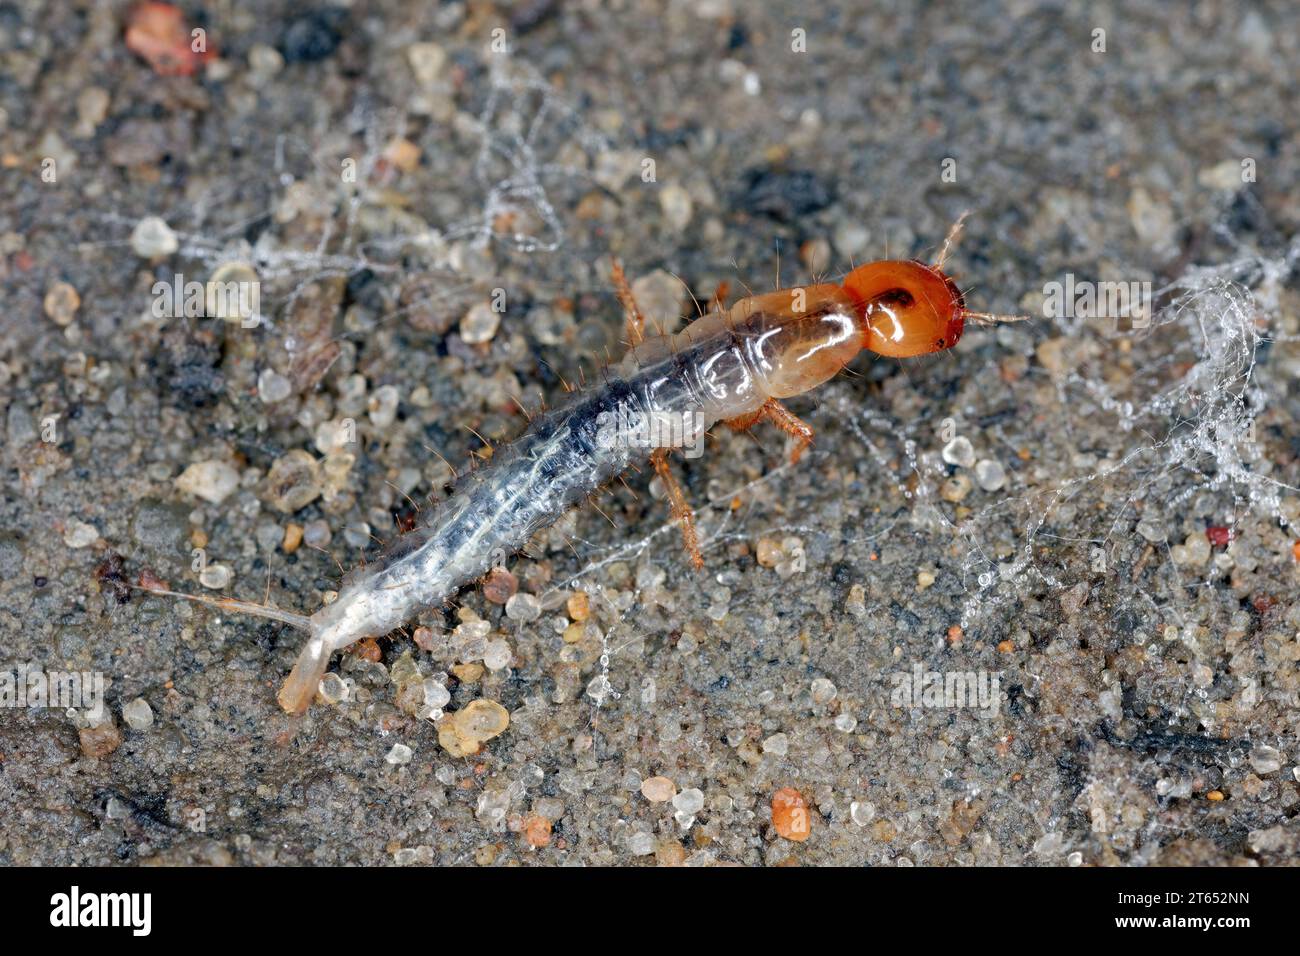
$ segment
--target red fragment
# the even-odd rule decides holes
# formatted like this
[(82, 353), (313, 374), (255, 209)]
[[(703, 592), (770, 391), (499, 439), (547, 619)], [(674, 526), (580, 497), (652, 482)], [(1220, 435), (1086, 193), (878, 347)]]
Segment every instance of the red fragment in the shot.
[(140, 572), (138, 576), (137, 582), (140, 587), (146, 590), (169, 590), (169, 586), (168, 582), (160, 578), (152, 569), (145, 567)]
[(1206, 528), (1206, 536), (1213, 547), (1227, 547), (1233, 536), (1232, 530), (1225, 526), (1210, 526)]
[(188, 76), (194, 74), (201, 65), (213, 57), (213, 51), (207, 42), (206, 31), (197, 30), (192, 33), (187, 26), (182, 11), (173, 5), (160, 2), (146, 2), (136, 5), (128, 14), (125, 41), (128, 48), (148, 62), (156, 74), (164, 76)]

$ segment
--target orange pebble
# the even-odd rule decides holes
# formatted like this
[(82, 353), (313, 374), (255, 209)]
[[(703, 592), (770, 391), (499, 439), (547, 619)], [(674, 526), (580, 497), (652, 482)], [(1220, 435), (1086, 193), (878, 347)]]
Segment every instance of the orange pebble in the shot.
[(567, 608), (569, 616), (574, 622), (581, 622), (588, 619), (590, 612), (589, 598), (584, 591), (577, 591), (567, 599)]
[(543, 848), (551, 844), (552, 826), (550, 821), (540, 816), (534, 814), (529, 816), (524, 822), (523, 829), (523, 834), (527, 844), (535, 849)]
[(359, 657), (371, 662), (379, 662), (382, 658), (382, 651), (377, 641), (373, 638), (368, 638), (358, 643), (354, 653)]
[(518, 584), (516, 576), (503, 567), (495, 567), (488, 572), (484, 579), (483, 586), (483, 592), (486, 599), (495, 604), (503, 605), (517, 592)]
[(809, 837), (811, 830), (811, 820), (807, 804), (800, 792), (792, 787), (786, 787), (779, 790), (773, 795), (771, 806), (773, 824), (779, 836), (791, 841), (802, 842)]

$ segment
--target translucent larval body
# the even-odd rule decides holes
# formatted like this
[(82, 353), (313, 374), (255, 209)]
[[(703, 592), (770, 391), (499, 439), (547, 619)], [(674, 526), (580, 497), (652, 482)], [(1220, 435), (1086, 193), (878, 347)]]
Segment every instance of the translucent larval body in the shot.
[(336, 600), (310, 617), (313, 634), (279, 696), (285, 710), (301, 710), (310, 700), (332, 653), (366, 636), (388, 633), (430, 605), (438, 604), (524, 546), (532, 536), (605, 484), (664, 445), (653, 431), (631, 427), (648, 420), (690, 423), (673, 433), (687, 442), (718, 422), (755, 412), (769, 399), (800, 393), (832, 377), (862, 348), (853, 302), (837, 285), (821, 285), (741, 299), (729, 309), (705, 315), (674, 336), (653, 337), (632, 350), (599, 387), (570, 395), (561, 405), (535, 418), (523, 436), (496, 451), (488, 464), (461, 479), (454, 495), (436, 508), (423, 525), (400, 538), (392, 548), (346, 582)]
[[(149, 586), (154, 591), (238, 612), (260, 615), (307, 630), (311, 635), (277, 698), (286, 711), (299, 712), (310, 704), (332, 653), (363, 638), (382, 635), (404, 624), (422, 608), (440, 604), (522, 547), (538, 532), (630, 467), (650, 459), (662, 479), (696, 567), (703, 567), (690, 509), (666, 465), (665, 449), (699, 445), (706, 430), (721, 421), (742, 429), (765, 417), (797, 439), (792, 461), (812, 439), (812, 430), (781, 406), (779, 400), (803, 393), (831, 379), (863, 349), (891, 357), (923, 355), (953, 346), (961, 336), (965, 318), (987, 323), (1006, 319), (966, 310), (959, 291), (939, 267), (913, 261), (882, 261), (856, 267), (841, 284), (816, 284), (747, 297), (698, 319), (679, 333), (642, 340), (641, 316), (619, 267), (614, 270), (635, 346), (620, 363), (605, 370), (603, 383), (569, 396), (561, 405), (533, 419), (519, 440), (495, 450), (488, 463), (460, 480), (453, 496), (431, 511), (419, 528), (401, 537), (373, 562), (348, 577), (336, 599), (309, 617), (229, 598), (207, 598)], [(946, 240), (939, 264), (961, 223)]]

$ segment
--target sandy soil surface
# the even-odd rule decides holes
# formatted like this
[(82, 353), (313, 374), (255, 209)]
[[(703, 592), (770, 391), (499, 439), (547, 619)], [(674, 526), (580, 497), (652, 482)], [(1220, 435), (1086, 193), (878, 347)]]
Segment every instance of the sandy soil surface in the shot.
[[(0, 667), (15, 685), (61, 670), (103, 676), (106, 720), (57, 706), (0, 709), (0, 863), (67, 863), (1076, 865), (1292, 862), (1297, 852), (1300, 411), (1297, 288), (1300, 158), (1293, 103), (1300, 11), (1295, 5), (1128, 3), (1077, 14), (1070, 5), (669, 2), (183, 3), (180, 47), (121, 3), (0, 3), (0, 405), (5, 433), (0, 521)], [(790, 468), (779, 432), (717, 433), (701, 458), (673, 463), (699, 513), (708, 568), (691, 571), (657, 482), (636, 473), (540, 537), (495, 580), (334, 661), (329, 694), (300, 719), (282, 714), (273, 697), (301, 638), (289, 627), (132, 592), (143, 577), (311, 613), (379, 540), (390, 540), (472, 455), (521, 431), (526, 407), (561, 396), (563, 381), (597, 383), (622, 334), (608, 266), (620, 257), (655, 320), (676, 328), (725, 281), (734, 295), (803, 283), (876, 257), (929, 257), (963, 209), (973, 211), (951, 265), (974, 308), (1031, 314), (1031, 323), (969, 332), (956, 349), (922, 360), (858, 359), (850, 373), (789, 404), (816, 429), (815, 449)], [(259, 323), (185, 314), (184, 292), (214, 279), (257, 282)], [(1152, 308), (1132, 318), (1062, 304), (1055, 287), (1151, 289)], [(510, 724), (472, 754), (453, 728), (474, 700), (504, 707)], [(181, 315), (159, 315), (176, 285)]]

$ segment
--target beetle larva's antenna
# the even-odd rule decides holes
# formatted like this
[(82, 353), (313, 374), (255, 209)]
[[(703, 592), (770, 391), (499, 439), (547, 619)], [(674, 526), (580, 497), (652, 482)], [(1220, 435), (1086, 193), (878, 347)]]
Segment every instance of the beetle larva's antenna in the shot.
[(937, 257), (932, 266), (936, 269), (942, 269), (960, 238), (964, 222), (970, 216), (970, 210), (963, 210), (949, 230), (942, 244)]
[(959, 311), (962, 319), (971, 321), (978, 325), (987, 327), (996, 325), (1028, 321), (1032, 318), (1027, 315), (1010, 315), (986, 313), (967, 310), (963, 308)]

